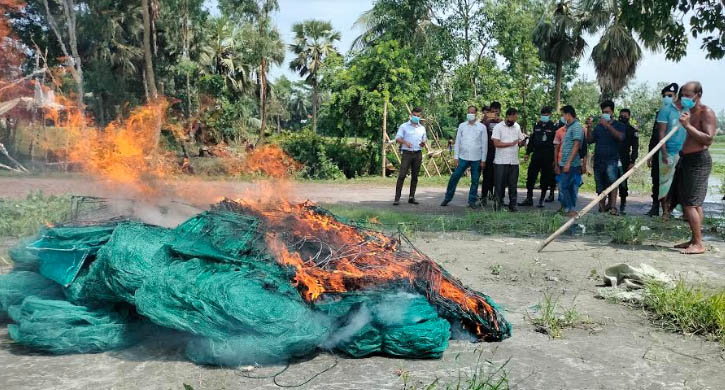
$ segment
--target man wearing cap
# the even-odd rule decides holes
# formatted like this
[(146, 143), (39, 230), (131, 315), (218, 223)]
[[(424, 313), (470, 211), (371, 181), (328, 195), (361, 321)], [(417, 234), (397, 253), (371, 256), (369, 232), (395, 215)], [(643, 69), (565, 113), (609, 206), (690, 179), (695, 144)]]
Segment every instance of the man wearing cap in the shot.
[(416, 205), (420, 204), (415, 199), (415, 195), (420, 168), (422, 164), (422, 149), (425, 145), (427, 141), (426, 129), (420, 122), (422, 118), (422, 108), (416, 107), (412, 111), (409, 121), (401, 125), (396, 135), (395, 141), (401, 145), (402, 153), (401, 164), (397, 180), (395, 197), (393, 205), (397, 206), (399, 204), (405, 179), (409, 170), (411, 173), (411, 182), (408, 203)]
[(454, 146), (454, 164), (456, 168), (449, 181), (444, 199), (440, 206), (447, 206), (453, 198), (458, 182), (466, 170), (470, 167), (471, 171), (471, 182), (468, 200), (468, 206), (474, 209), (478, 208), (477, 203), (477, 193), (481, 168), (485, 168), (488, 145), (488, 137), (486, 129), (484, 125), (477, 121), (477, 106), (468, 106), (467, 121), (459, 125)]
[[(659, 192), (660, 182), (660, 167), (659, 160), (660, 154), (658, 151), (647, 163), (651, 169), (652, 191), (652, 204), (651, 208), (647, 214), (649, 216), (659, 216), (660, 204)], [(662, 103), (663, 107), (672, 104), (673, 100), (677, 94), (680, 86), (676, 83), (672, 83), (661, 89)], [(655, 121), (649, 143), (648, 151), (652, 151), (660, 141), (660, 135), (658, 123)], [(655, 116), (656, 118), (659, 114), (660, 110), (658, 110)]]
[(529, 165), (527, 173), (527, 196), (525, 200), (519, 203), (519, 206), (533, 206), (533, 193), (536, 182), (537, 176), (541, 173), (540, 185), (541, 191), (538, 207), (543, 208), (547, 190), (551, 189), (553, 195), (553, 189), (555, 181), (554, 176), (554, 140), (557, 127), (551, 119), (552, 108), (547, 106), (542, 108), (540, 120), (534, 125), (533, 133), (526, 149), (526, 159), (533, 153), (533, 157)]

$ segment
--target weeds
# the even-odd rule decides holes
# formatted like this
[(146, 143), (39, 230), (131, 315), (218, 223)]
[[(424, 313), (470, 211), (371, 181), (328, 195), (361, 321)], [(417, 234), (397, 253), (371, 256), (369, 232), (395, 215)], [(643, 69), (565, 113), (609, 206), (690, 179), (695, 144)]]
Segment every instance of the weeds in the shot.
[(491, 274), (496, 276), (500, 275), (503, 269), (503, 266), (500, 264), (495, 264), (490, 267), (491, 273)]
[(559, 300), (551, 295), (545, 293), (543, 301), (535, 307), (539, 312), (539, 316), (535, 318), (530, 318), (537, 331), (547, 334), (553, 339), (561, 338), (561, 333), (563, 329), (570, 328), (589, 322), (582, 318), (581, 314), (577, 311), (575, 306), (565, 309), (560, 307)]
[(445, 383), (439, 378), (428, 384), (416, 383), (411, 377), (408, 371), (401, 370), (400, 375), (403, 381), (403, 390), (510, 390), (510, 383), (506, 367), (510, 361), (508, 361), (497, 367), (491, 361), (483, 360), (482, 355), (483, 351), (479, 351), (476, 365), (473, 369), (473, 373), (469, 375), (459, 370), (458, 376), (453, 382)]
[[(325, 205), (330, 211), (346, 220), (371, 225), (370, 221), (376, 221), (371, 227), (396, 231), (400, 225), (406, 233), (422, 232), (445, 232), (470, 231), (482, 234), (503, 234), (520, 237), (545, 236), (555, 232), (568, 218), (552, 212), (523, 212), (517, 213), (497, 212), (486, 209), (481, 211), (469, 212), (463, 215), (418, 214), (338, 205)], [(609, 237), (617, 244), (639, 245), (648, 240), (659, 241), (677, 241), (686, 239), (688, 231), (680, 220), (666, 223), (647, 217), (613, 217), (609, 215), (588, 215), (579, 221), (586, 226), (586, 231), (596, 235)], [(715, 221), (706, 219), (706, 225), (714, 226)]]
[(647, 284), (643, 304), (646, 309), (651, 312), (653, 322), (664, 329), (669, 331), (708, 336), (725, 344), (725, 290), (717, 291), (709, 290), (701, 286), (691, 286), (681, 280), (672, 288), (661, 283), (655, 282)]
[(42, 226), (51, 223), (61, 222), (65, 220), (69, 217), (70, 209), (70, 196), (47, 196), (39, 192), (27, 196), (25, 200), (10, 200), (0, 199), (0, 236), (13, 236), (17, 237), (34, 233)]

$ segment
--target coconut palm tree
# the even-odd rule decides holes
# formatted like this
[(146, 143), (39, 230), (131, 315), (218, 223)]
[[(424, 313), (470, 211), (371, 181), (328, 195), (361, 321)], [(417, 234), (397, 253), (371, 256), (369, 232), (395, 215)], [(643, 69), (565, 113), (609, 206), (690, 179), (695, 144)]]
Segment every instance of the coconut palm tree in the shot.
[(561, 1), (554, 6), (553, 14), (543, 16), (535, 28), (532, 34), (533, 43), (538, 47), (540, 60), (556, 65), (555, 78), (555, 102), (556, 110), (559, 110), (561, 98), (562, 74), (563, 64), (578, 60), (582, 55), (587, 44), (582, 36), (582, 24), (573, 11), (569, 1)]
[(626, 19), (622, 18), (622, 12), (632, 12), (621, 7), (621, 2), (617, 0), (582, 0), (578, 5), (583, 26), (589, 33), (593, 34), (602, 31), (601, 39), (593, 48), (591, 57), (594, 63), (598, 82), (602, 91), (601, 99), (610, 99), (619, 94), (635, 74), (638, 65), (642, 58), (642, 49), (639, 42), (647, 49), (655, 51), (661, 47), (662, 41), (661, 34), (641, 31), (628, 25)]
[(297, 56), (290, 62), (290, 69), (299, 73), (300, 77), (306, 77), (306, 81), (312, 88), (312, 128), (315, 133), (317, 130), (317, 116), (319, 105), (319, 85), (318, 72), (323, 65), (325, 60), (328, 56), (339, 54), (333, 43), (341, 39), (341, 34), (334, 30), (330, 22), (315, 20), (309, 20), (304, 22), (294, 24), (292, 29), (295, 35), (294, 41), (290, 46), (291, 51)]
[(352, 48), (358, 50), (372, 46), (383, 37), (387, 35), (407, 44), (425, 43), (430, 29), (436, 27), (433, 22), (434, 16), (432, 10), (435, 2), (430, 0), (377, 0), (373, 8), (361, 14), (354, 26), (363, 29), (363, 33), (353, 41)]

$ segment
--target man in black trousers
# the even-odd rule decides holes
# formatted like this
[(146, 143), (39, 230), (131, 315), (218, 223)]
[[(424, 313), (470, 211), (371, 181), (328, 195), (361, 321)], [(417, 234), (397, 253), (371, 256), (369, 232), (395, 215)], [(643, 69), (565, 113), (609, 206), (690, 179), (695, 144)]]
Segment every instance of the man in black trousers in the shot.
[(542, 107), (540, 120), (536, 124), (526, 150), (526, 159), (533, 153), (533, 157), (529, 165), (527, 173), (527, 198), (518, 204), (520, 206), (533, 206), (533, 193), (537, 178), (540, 172), (541, 195), (539, 200), (538, 207), (543, 209), (546, 192), (550, 188), (553, 194), (554, 182), (554, 140), (557, 127), (551, 119), (552, 107)]
[[(651, 210), (646, 214), (649, 216), (659, 216), (660, 207), (659, 196), (659, 151), (648, 162), (648, 166), (651, 167), (652, 191), (652, 198), (653, 200)], [(672, 83), (664, 88), (663, 88), (661, 92), (663, 100), (663, 105), (669, 105), (675, 97), (679, 89), (679, 85), (675, 83)], [(653, 150), (660, 140), (658, 125), (655, 121), (649, 144), (649, 151)], [(656, 113), (654, 117), (658, 117)]]
[[(639, 149), (639, 137), (638, 129), (631, 125), (630, 121), (631, 117), (631, 111), (627, 108), (620, 109), (619, 121), (625, 124), (626, 128), (625, 137), (620, 147), (620, 158), (619, 175), (620, 177), (634, 166), (638, 157)], [(628, 181), (626, 180), (619, 185), (620, 207), (620, 214), (626, 214), (626, 200), (628, 196)]]

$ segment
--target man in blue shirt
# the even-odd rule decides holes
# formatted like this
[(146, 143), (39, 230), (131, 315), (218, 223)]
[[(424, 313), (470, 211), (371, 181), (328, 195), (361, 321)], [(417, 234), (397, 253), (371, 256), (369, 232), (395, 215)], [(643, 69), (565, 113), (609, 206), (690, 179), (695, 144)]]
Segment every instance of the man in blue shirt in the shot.
[(562, 156), (557, 168), (560, 197), (562, 209), (568, 216), (572, 217), (577, 215), (575, 210), (578, 194), (578, 190), (582, 183), (581, 178), (581, 160), (579, 151), (584, 140), (584, 132), (582, 127), (576, 116), (576, 111), (572, 106), (568, 105), (561, 108), (562, 119), (566, 124), (567, 129), (562, 141), (561, 148)]
[[(597, 194), (600, 194), (615, 182), (619, 176), (618, 167), (620, 159), (619, 152), (626, 133), (626, 125), (613, 119), (614, 109), (614, 104), (611, 100), (607, 100), (600, 104), (602, 115), (598, 125), (587, 136), (589, 143), (595, 143), (594, 172)], [(600, 213), (609, 210), (611, 214), (616, 215), (617, 189), (608, 194), (608, 205), (603, 198), (599, 204)]]

